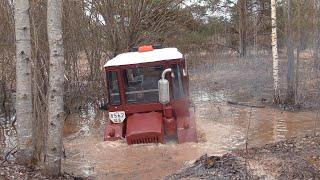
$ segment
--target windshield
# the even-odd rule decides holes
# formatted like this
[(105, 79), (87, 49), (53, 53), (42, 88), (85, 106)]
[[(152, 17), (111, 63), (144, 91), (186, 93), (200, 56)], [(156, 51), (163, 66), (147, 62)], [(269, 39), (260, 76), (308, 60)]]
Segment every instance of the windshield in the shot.
[(152, 102), (158, 102), (159, 97), (157, 96), (159, 95), (158, 90), (158, 82), (161, 77), (161, 74), (163, 70), (163, 66), (157, 66), (155, 67), (147, 67), (128, 69), (124, 70), (125, 92), (126, 99), (127, 103), (131, 103)]

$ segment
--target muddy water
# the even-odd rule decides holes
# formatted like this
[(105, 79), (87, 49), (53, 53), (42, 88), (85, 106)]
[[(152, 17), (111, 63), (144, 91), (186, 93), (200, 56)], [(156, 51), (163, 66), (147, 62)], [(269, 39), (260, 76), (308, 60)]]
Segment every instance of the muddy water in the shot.
[(227, 105), (225, 101), (228, 99), (223, 92), (215, 92), (209, 93), (205, 91), (198, 91), (192, 94), (196, 107), (196, 115), (199, 134), (199, 143), (189, 143), (177, 145), (174, 141), (164, 144), (148, 144), (127, 146), (125, 141), (109, 142), (103, 142), (103, 132), (107, 116), (106, 112), (96, 110), (89, 107), (88, 111), (83, 111), (80, 116), (76, 114), (71, 115), (67, 122), (64, 132), (65, 133), (64, 144), (67, 158), (63, 162), (63, 170), (71, 174), (78, 176), (90, 176), (100, 179), (160, 179), (167, 175), (176, 171), (182, 167), (205, 153), (213, 155), (220, 155), (238, 148), (244, 148), (246, 140), (248, 141), (248, 146), (259, 146), (269, 143), (282, 140), (294, 136), (302, 136), (320, 131), (315, 125), (316, 113), (311, 111), (303, 112), (283, 112), (278, 109), (270, 108), (252, 108)]

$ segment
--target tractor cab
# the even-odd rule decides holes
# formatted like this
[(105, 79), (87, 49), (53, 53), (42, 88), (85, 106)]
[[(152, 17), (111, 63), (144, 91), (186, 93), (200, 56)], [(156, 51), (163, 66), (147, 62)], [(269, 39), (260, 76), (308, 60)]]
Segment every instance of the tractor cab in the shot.
[(104, 138), (105, 141), (111, 141), (125, 138), (128, 144), (155, 143), (165, 143), (166, 137), (177, 137), (178, 143), (191, 142), (197, 142), (197, 137), (194, 113), (194, 108), (190, 106), (191, 102), (189, 99), (189, 78), (187, 70), (186, 62), (181, 53), (175, 48), (158, 48), (154, 46), (140, 46), (136, 52), (131, 52), (120, 54), (108, 61), (104, 66), (106, 73), (106, 79), (108, 90), (108, 101), (107, 108), (109, 115), (109, 119), (107, 123)]

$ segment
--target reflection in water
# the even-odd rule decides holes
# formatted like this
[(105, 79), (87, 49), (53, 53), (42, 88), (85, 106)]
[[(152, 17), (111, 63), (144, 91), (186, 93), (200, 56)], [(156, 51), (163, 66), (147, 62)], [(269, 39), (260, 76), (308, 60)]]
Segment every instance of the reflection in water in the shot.
[(286, 117), (287, 113), (285, 113), (283, 118), (281, 115), (274, 116), (274, 121), (273, 119), (274, 124), (273, 131), (274, 137), (274, 141), (279, 142), (277, 141), (285, 140), (286, 138), (287, 130), (288, 132), (286, 120), (287, 116)]
[(221, 102), (225, 101), (225, 96), (223, 92), (224, 91), (217, 91), (210, 93), (208, 91), (202, 90), (201, 90), (197, 91), (197, 92), (193, 94), (193, 99), (195, 103), (202, 102), (214, 101), (215, 102)]

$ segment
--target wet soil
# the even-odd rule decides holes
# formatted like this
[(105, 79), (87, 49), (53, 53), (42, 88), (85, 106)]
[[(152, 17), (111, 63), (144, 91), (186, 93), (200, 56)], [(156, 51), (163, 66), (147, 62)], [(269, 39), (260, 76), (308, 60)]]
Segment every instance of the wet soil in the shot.
[(265, 145), (263, 147), (240, 150), (235, 151), (230, 154), (229, 153), (222, 156), (213, 156), (203, 155), (190, 166), (176, 173), (166, 177), (165, 179), (246, 179), (320, 179), (320, 136), (308, 136), (301, 138), (293, 138), (275, 143)]

